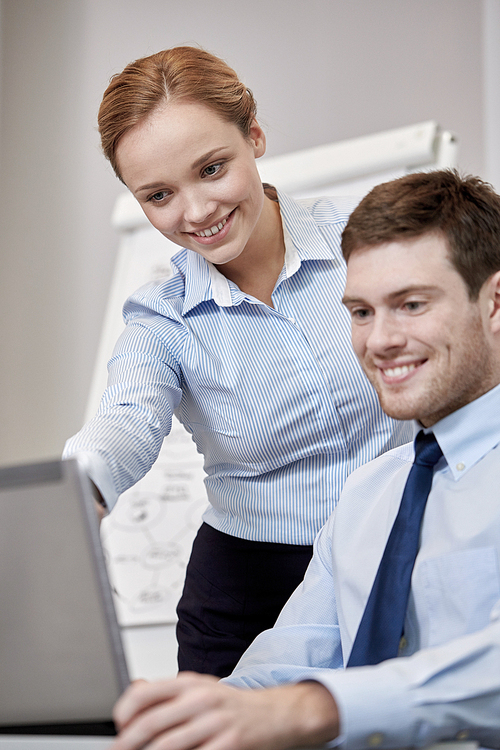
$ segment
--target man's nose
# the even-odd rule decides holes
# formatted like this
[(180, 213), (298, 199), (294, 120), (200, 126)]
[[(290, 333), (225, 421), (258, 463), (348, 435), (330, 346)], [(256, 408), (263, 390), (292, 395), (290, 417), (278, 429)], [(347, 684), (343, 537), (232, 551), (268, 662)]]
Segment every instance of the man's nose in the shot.
[(393, 315), (384, 313), (375, 314), (366, 342), (366, 346), (372, 353), (381, 355), (392, 349), (399, 349), (405, 346), (406, 340), (406, 335), (400, 323)]

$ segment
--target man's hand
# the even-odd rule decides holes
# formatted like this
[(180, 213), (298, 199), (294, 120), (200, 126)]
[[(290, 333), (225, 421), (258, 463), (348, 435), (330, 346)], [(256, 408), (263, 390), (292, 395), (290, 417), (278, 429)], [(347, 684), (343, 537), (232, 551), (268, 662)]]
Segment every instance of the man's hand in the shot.
[(140, 681), (131, 685), (116, 704), (114, 716), (120, 734), (110, 750), (138, 750), (146, 747), (150, 750), (192, 750), (199, 747), (205, 750), (283, 750), (294, 747), (317, 746), (335, 738), (339, 732), (337, 707), (331, 694), (320, 684), (312, 681), (266, 689), (239, 689), (220, 683), (213, 677), (183, 671), (176, 679), (152, 683)]

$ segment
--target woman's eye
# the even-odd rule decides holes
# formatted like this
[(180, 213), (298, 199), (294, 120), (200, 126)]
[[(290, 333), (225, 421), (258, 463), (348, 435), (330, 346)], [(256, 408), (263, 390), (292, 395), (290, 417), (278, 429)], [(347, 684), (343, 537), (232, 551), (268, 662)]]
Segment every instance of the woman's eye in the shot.
[(219, 172), (222, 167), (222, 163), (215, 163), (217, 164), (212, 164), (206, 167), (203, 171), (203, 175), (206, 176), (210, 177), (215, 175)]

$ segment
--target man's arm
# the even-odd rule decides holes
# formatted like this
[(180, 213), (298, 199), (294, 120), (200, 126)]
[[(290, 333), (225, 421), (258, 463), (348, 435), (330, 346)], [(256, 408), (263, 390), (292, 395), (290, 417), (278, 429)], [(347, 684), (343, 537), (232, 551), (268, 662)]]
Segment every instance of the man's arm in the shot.
[[(264, 748), (267, 736), (275, 750), (292, 746), (314, 744), (313, 736), (334, 739), (341, 730), (345, 750), (363, 750), (370, 747), (406, 747), (427, 745), (437, 741), (468, 737), (486, 747), (500, 747), (500, 601), (491, 614), (492, 622), (483, 629), (436, 647), (423, 649), (412, 656), (389, 660), (379, 665), (346, 669), (335, 669), (343, 664), (338, 627), (331, 607), (336, 605), (322, 585), (328, 580), (330, 532), (327, 525), (318, 538), (314, 557), (304, 581), (286, 605), (274, 628), (261, 634), (243, 656), (232, 676), (219, 683), (211, 678), (191, 675), (192, 682), (174, 681), (176, 702), (170, 706), (172, 682), (131, 691), (132, 708), (120, 702), (117, 720), (131, 738), (141, 724), (149, 733), (171, 726), (171, 708), (186, 710), (186, 726), (174, 716), (175, 732), (191, 731), (200, 726), (200, 748), (224, 750), (232, 745), (243, 750), (255, 747), (254, 742)], [(162, 748), (178, 749), (173, 726), (162, 739)], [(209, 740), (207, 722), (221, 728), (213, 733), (214, 745)], [(230, 686), (258, 688), (227, 692)], [(117, 750), (128, 750), (138, 745), (117, 745)], [(271, 715), (281, 717), (279, 722), (271, 723)], [(198, 692), (198, 680), (203, 680), (203, 691)], [(248, 744), (243, 744), (242, 736), (247, 731)], [(318, 682), (327, 689), (323, 694), (318, 689)], [(318, 713), (310, 706), (318, 700)], [(309, 715), (313, 726), (303, 724)], [(192, 714), (185, 707), (193, 701)], [(245, 724), (243, 715), (248, 715), (250, 726)], [(155, 706), (150, 714), (148, 706)], [(284, 728), (289, 723), (290, 733)]]
[(176, 750), (190, 750), (195, 747), (210, 750), (283, 750), (287, 748), (317, 746), (334, 739), (339, 731), (336, 704), (328, 690), (318, 683), (310, 682), (258, 690), (245, 690), (226, 685), (209, 676), (185, 672), (173, 680), (154, 683), (136, 683), (127, 690), (115, 707), (115, 721), (121, 732), (111, 750), (139, 750), (154, 739), (158, 742), (153, 747)]
[[(304, 580), (285, 607), (275, 627), (260, 635), (243, 656), (234, 674), (222, 681), (205, 675), (182, 673), (174, 680), (155, 683), (135, 683), (116, 705), (116, 722), (121, 731), (113, 750), (135, 750), (154, 737), (161, 738), (161, 747), (174, 749), (193, 748), (244, 750), (277, 750), (300, 746), (315, 746), (334, 739), (339, 731), (339, 719), (335, 701), (329, 691), (318, 682), (308, 681), (308, 674), (318, 671), (318, 666), (342, 667), (342, 657), (331, 575), (331, 534), (329, 521), (315, 542), (315, 553)], [(268, 688), (247, 690), (240, 687)]]
[(333, 515), (318, 535), (314, 544), (314, 554), (303, 581), (289, 599), (273, 628), (260, 634), (241, 657), (232, 674), (222, 681), (237, 687), (267, 687), (306, 680), (320, 668), (339, 669), (343, 667), (343, 657), (332, 572), (332, 528), (334, 521)]
[(363, 750), (369, 747), (423, 747), (441, 741), (457, 739), (477, 740), (482, 747), (500, 748), (500, 601), (491, 616), (498, 618), (479, 631), (452, 640), (442, 645), (423, 649), (410, 656), (391, 659), (375, 666), (357, 667), (344, 670), (318, 670), (312, 677), (325, 685), (335, 698), (342, 724), (343, 747), (347, 750)]

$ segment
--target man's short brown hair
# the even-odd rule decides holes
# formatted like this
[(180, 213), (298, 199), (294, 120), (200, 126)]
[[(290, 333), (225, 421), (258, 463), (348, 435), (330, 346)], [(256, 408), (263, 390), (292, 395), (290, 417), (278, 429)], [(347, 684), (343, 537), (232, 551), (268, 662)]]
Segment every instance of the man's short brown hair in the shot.
[(474, 176), (460, 176), (456, 170), (438, 170), (430, 172), (414, 173), (377, 186), (368, 193), (353, 212), (344, 230), (342, 238), (342, 250), (346, 262), (354, 250), (376, 246), (388, 242), (409, 240), (428, 233), (436, 233), (444, 236), (448, 245), (451, 261), (467, 286), (470, 300), (476, 300), (485, 281), (500, 268), (500, 197), (489, 184)]

